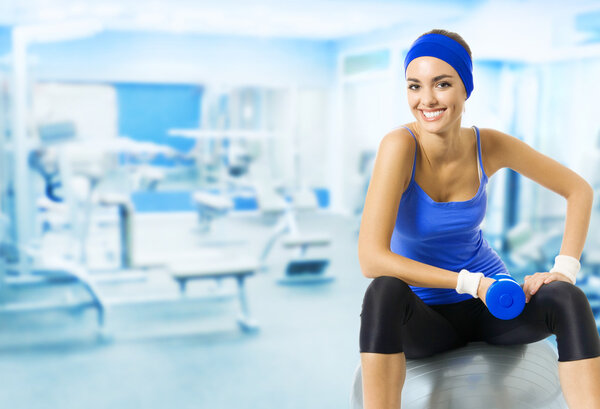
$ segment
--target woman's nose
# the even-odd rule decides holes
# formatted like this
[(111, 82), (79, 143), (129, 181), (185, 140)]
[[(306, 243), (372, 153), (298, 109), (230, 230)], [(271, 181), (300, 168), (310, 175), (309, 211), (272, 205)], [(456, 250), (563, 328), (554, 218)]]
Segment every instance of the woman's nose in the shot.
[(425, 87), (423, 90), (422, 95), (421, 93), (422, 103), (425, 105), (435, 105), (437, 102), (437, 100), (434, 92), (433, 89)]

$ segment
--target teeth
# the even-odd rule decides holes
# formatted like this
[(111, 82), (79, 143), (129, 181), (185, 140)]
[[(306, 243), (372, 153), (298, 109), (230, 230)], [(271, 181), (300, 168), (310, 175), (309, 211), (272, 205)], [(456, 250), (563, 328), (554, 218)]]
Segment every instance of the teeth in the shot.
[(442, 113), (444, 111), (442, 110), (438, 110), (440, 111), (431, 112), (427, 112), (423, 111), (424, 115), (428, 118), (432, 118), (436, 117)]

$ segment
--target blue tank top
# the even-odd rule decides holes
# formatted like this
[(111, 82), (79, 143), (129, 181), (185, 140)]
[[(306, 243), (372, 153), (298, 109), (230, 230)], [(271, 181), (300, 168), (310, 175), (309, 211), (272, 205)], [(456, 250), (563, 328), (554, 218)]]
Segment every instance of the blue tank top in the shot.
[[(392, 252), (414, 260), (458, 273), (462, 268), (474, 272), (482, 272), (486, 276), (502, 273), (508, 274), (506, 267), (498, 255), (483, 237), (480, 225), (485, 216), (487, 201), (486, 185), (488, 180), (482, 165), (479, 128), (474, 127), (477, 140), (478, 166), (481, 170), (479, 189), (473, 198), (466, 201), (444, 202), (436, 202), (417, 184), (414, 177), (416, 168), (417, 150), (415, 150), (411, 180), (401, 199), (390, 245)], [(458, 294), (454, 289), (430, 288), (410, 286), (413, 291), (428, 305), (455, 303), (472, 298), (469, 294)], [(406, 128), (411, 134), (417, 143), (416, 137), (410, 129)]]

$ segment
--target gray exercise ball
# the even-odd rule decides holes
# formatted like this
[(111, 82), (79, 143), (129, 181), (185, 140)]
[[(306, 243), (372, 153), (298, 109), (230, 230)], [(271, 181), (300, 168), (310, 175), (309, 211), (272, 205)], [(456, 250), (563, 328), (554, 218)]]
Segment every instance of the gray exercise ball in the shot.
[[(547, 339), (530, 344), (511, 346), (497, 346), (479, 342), (471, 343), (464, 347), (422, 359), (407, 359), (407, 369), (406, 378), (402, 392), (402, 409), (535, 409), (568, 409), (559, 384), (557, 354), (552, 344)], [(359, 364), (355, 374), (351, 398), (351, 409), (363, 409), (363, 401), (361, 365)]]

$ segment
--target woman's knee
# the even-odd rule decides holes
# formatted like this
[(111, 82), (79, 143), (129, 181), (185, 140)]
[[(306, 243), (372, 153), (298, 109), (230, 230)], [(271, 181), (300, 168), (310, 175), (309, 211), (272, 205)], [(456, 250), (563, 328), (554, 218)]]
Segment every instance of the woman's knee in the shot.
[(589, 303), (585, 294), (580, 288), (570, 283), (562, 281), (554, 281), (544, 285), (537, 291), (537, 301), (544, 305), (554, 307), (561, 309), (567, 308), (569, 309), (583, 307), (589, 307)]
[(362, 306), (362, 318), (379, 316), (378, 320), (387, 318), (395, 320), (401, 319), (403, 322), (405, 317), (399, 316), (405, 314), (410, 300), (410, 294), (412, 291), (405, 282), (397, 278), (388, 276), (382, 276), (374, 279), (368, 287), (365, 293)]
[(544, 306), (546, 313), (546, 321), (552, 333), (556, 334), (559, 357), (559, 361), (570, 361), (600, 356), (600, 339), (593, 313), (585, 293), (578, 287), (570, 283), (559, 281), (543, 285), (538, 292), (540, 305)]
[(383, 276), (374, 279), (366, 290), (363, 302), (361, 316), (360, 343), (361, 352), (371, 352), (388, 354), (402, 352), (402, 326), (410, 316), (410, 308), (411, 290), (406, 283), (396, 277)]
[(406, 300), (408, 294), (412, 291), (406, 283), (399, 278), (387, 276), (381, 276), (374, 279), (373, 280), (368, 287), (365, 293), (365, 301), (376, 302), (381, 302), (387, 304), (391, 303), (396, 304)]

